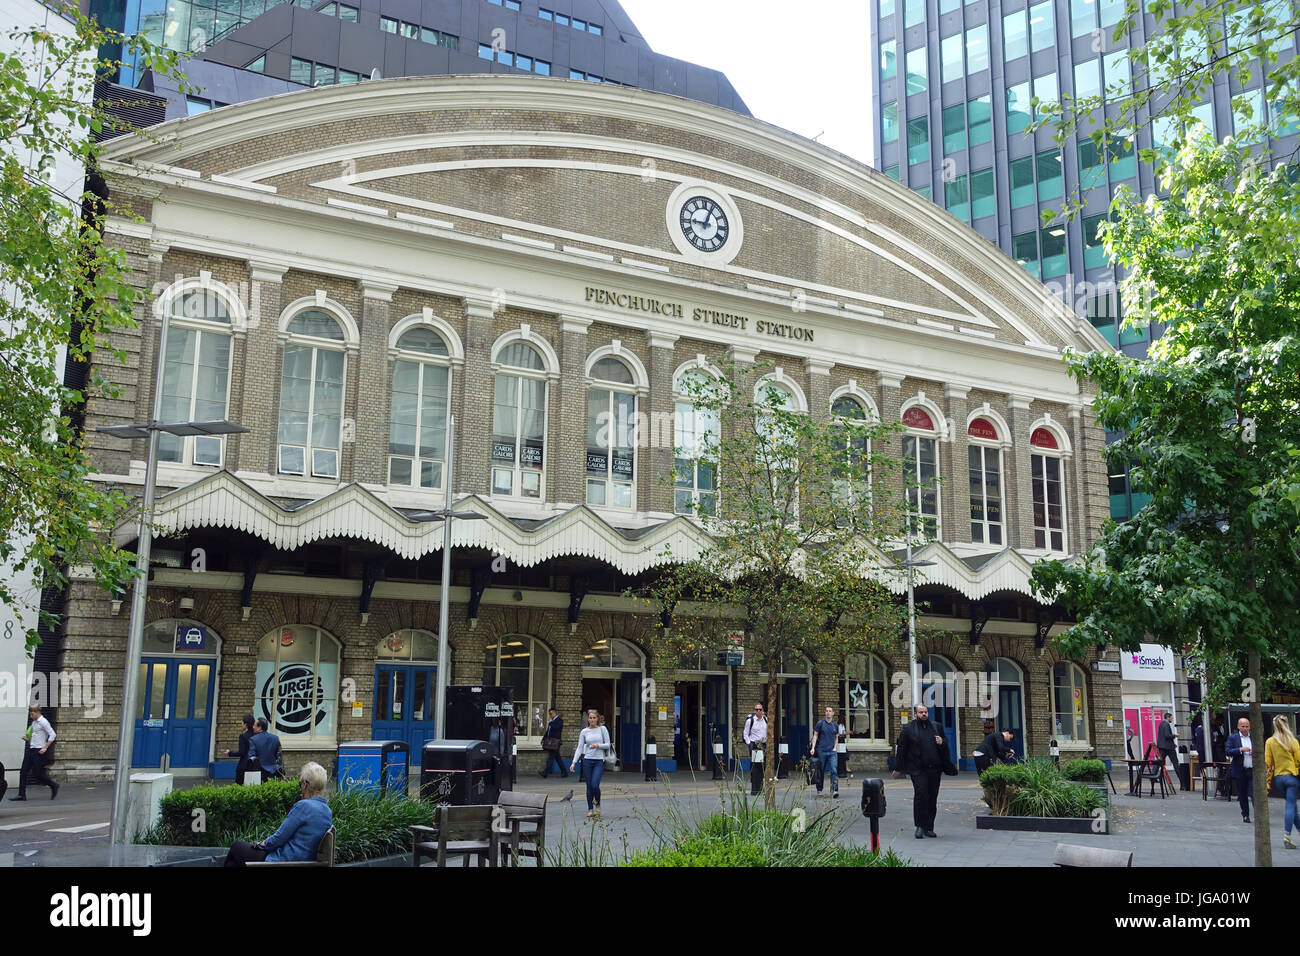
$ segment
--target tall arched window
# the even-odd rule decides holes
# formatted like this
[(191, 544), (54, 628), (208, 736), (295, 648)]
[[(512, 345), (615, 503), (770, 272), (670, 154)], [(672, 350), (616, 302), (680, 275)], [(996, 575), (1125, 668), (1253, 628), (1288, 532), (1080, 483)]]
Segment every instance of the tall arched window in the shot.
[(499, 350), (495, 360), (499, 368), (495, 375), (491, 462), (492, 466), (492, 494), (539, 499), (543, 497), (544, 453), (547, 385), (544, 362), (538, 351), (526, 342), (514, 340)]
[(586, 446), (586, 504), (624, 508), (633, 508), (635, 480), (636, 400), (633, 374), (624, 362), (612, 357), (603, 357), (594, 363), (590, 372), (592, 382), (587, 399)]
[(1053, 666), (1052, 685), (1053, 731), (1058, 741), (1084, 743), (1088, 742), (1085, 674), (1079, 667), (1070, 662), (1060, 661)]
[[(171, 303), (165, 351), (162, 385), (162, 422), (220, 421), (227, 417), (231, 363), (231, 316), (226, 303), (216, 291), (207, 287), (190, 289), (174, 297)], [(220, 467), (223, 462), (224, 440), (222, 436), (180, 436), (159, 433), (158, 461), (188, 463)]]
[(968, 427), (969, 484), (970, 488), (971, 538), (972, 542), (999, 545), (1004, 544), (1003, 517), (1003, 494), (1001, 437), (995, 424), (986, 417), (975, 417)]
[(513, 702), (516, 718), (516, 734), (521, 737), (540, 738), (546, 726), (551, 694), (552, 652), (542, 641), (532, 636), (512, 634), (507, 635), (488, 645), (486, 649), (483, 674), (484, 683), (493, 686), (508, 686), (513, 688)]
[(903, 474), (908, 513), (915, 522), (915, 530), (932, 539), (941, 535), (941, 520), (939, 502), (939, 476), (938, 441), (939, 430), (933, 417), (926, 409), (914, 404), (903, 412), (902, 421), (906, 431), (902, 439), (903, 461)]
[[(839, 500), (847, 502), (856, 494), (870, 491), (870, 440), (866, 435), (853, 433), (847, 426), (840, 441), (843, 450), (842, 459), (836, 466), (835, 491)], [(849, 423), (865, 423), (868, 418), (867, 409), (861, 401), (851, 395), (842, 395), (834, 400), (831, 406), (832, 418)]]
[(338, 479), (346, 360), (344, 330), (334, 316), (321, 309), (307, 309), (297, 313), (288, 323), (280, 394), (278, 463), (279, 473)]
[(675, 456), (674, 477), (674, 511), (679, 514), (715, 514), (717, 507), (717, 480), (715, 451), (719, 433), (718, 417), (712, 409), (697, 406), (697, 400), (716, 383), (702, 367), (694, 366), (680, 370), (674, 379), (675, 406), (674, 423)]
[(254, 715), (267, 719), (274, 734), (300, 741), (319, 742), (336, 737), (336, 716), (338, 692), (339, 646), (336, 640), (320, 628), (304, 625), (287, 625), (268, 632), (259, 642), (254, 690)]
[(761, 408), (772, 409), (771, 413), (759, 411), (754, 419), (757, 443), (756, 453), (760, 469), (766, 473), (772, 506), (779, 511), (789, 508), (791, 512), (798, 508), (798, 434), (783, 413), (804, 413), (806, 409), (802, 394), (796, 391), (795, 386), (778, 369), (775, 374), (767, 376), (758, 383), (755, 389), (755, 401)]
[(846, 726), (852, 738), (885, 740), (889, 724), (888, 696), (889, 686), (887, 671), (883, 661), (874, 655), (862, 654), (852, 654), (846, 658), (843, 687), (843, 712), (847, 715)]
[(1061, 448), (1056, 437), (1048, 428), (1035, 428), (1031, 435), (1031, 480), (1035, 541), (1035, 547), (1060, 552), (1066, 551), (1066, 513)]
[(401, 335), (395, 345), (398, 355), (393, 364), (393, 375), (388, 468), (390, 485), (435, 489), (443, 488), (451, 371), (447, 344), (438, 332), (426, 326), (415, 326)]

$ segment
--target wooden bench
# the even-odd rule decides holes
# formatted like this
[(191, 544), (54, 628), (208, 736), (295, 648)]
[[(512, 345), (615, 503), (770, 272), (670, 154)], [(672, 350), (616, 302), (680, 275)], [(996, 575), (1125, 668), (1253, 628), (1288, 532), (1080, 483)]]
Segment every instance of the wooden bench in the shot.
[(518, 865), (520, 858), (528, 857), (536, 860), (536, 866), (544, 866), (545, 812), (548, 794), (506, 791), (501, 794), (497, 805), (505, 811), (505, 822), (509, 824), (509, 845), (501, 865)]
[(276, 861), (248, 862), (246, 866), (310, 867), (335, 867), (335, 852), (336, 830), (332, 825), (322, 838), (314, 861)]
[(463, 866), (468, 867), (470, 858), (474, 858), (478, 867), (484, 859), (491, 868), (497, 866), (498, 836), (493, 830), (494, 807), (489, 805), (447, 806), (438, 808), (438, 827), (412, 826), (412, 866), (420, 867), (424, 858), (433, 859), (437, 867), (445, 867), (447, 858), (461, 855), (464, 859)]

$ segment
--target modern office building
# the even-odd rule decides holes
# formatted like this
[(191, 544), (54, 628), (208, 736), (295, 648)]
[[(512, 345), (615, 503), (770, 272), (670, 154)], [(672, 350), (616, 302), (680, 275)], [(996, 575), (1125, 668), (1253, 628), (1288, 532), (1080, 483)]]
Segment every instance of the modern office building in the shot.
[(617, 0), (248, 0), (82, 0), (103, 24), (128, 32), (139, 32), (164, 47), (194, 55), (181, 67), (197, 90), (181, 93), (174, 82), (150, 76), (128, 55), (117, 81), (132, 88), (141, 83), (169, 98), (168, 118), (297, 88), (351, 83), (382, 77), (491, 73), (530, 74), (649, 89), (695, 99), (748, 115), (748, 109), (723, 73), (653, 52)]
[[(1119, 329), (1125, 306), (1115, 291), (1122, 273), (1108, 263), (1096, 236), (1115, 189), (1123, 183), (1144, 196), (1157, 189), (1153, 168), (1137, 159), (1140, 150), (1170, 141), (1171, 123), (1153, 102), (1155, 120), (1130, 140), (1100, 151), (1087, 136), (1070, 135), (1062, 146), (1053, 141), (1054, 129), (1025, 132), (1034, 117), (1033, 103), (1127, 91), (1134, 75), (1127, 44), (1115, 47), (1111, 37), (1126, 11), (1122, 0), (868, 0), (875, 37), (871, 46), (876, 154), (872, 164), (967, 223), (1014, 258), (1120, 350), (1142, 357), (1159, 329)], [(1246, 82), (1220, 75), (1195, 115), (1219, 137), (1235, 133), (1242, 122), (1233, 107), (1249, 103), (1253, 117), (1265, 117), (1275, 137), (1262, 146), (1281, 156), (1294, 152), (1300, 121), (1279, 115), (1265, 98), (1258, 64)], [(1124, 468), (1115, 467), (1111, 476), (1111, 515), (1122, 521), (1146, 502), (1130, 488)], [(1067, 198), (1087, 205), (1075, 219), (1044, 224), (1043, 213), (1058, 210)], [(1140, 47), (1158, 26), (1154, 16), (1137, 15), (1128, 42)], [(1275, 46), (1281, 61), (1295, 55), (1294, 34)]]
[[(1102, 440), (1085, 393), (1060, 364), (1061, 349), (1105, 344), (1008, 258), (913, 192), (821, 145), (708, 103), (610, 85), (520, 76), (408, 77), (302, 91), (176, 120), (108, 144), (102, 167), (114, 195), (142, 217), (112, 221), (110, 235), (155, 297), (113, 341), (129, 358), (98, 357), (94, 368), (127, 388), (123, 400), (92, 399), (87, 428), (139, 419), (161, 388), (165, 418), (226, 418), (249, 427), (245, 435), (169, 438), (160, 444), (159, 493), (136, 722), (136, 764), (204, 775), (247, 711), (272, 719), (290, 760), (332, 759), (339, 740), (432, 738), (434, 676), (513, 687), (522, 770), (537, 768), (547, 707), (560, 709), (571, 749), (581, 707), (605, 712), (625, 768), (636, 767), (652, 734), (664, 763), (705, 764), (715, 734), (731, 759), (744, 709), (766, 691), (758, 660), (735, 667), (708, 653), (666, 665), (655, 652), (661, 614), (627, 595), (673, 555), (697, 556), (706, 543), (692, 503), (727, 499), (705, 455), (675, 464), (698, 420), (685, 383), (733, 361), (811, 416), (877, 415), (904, 428), (889, 451), (933, 483), (916, 505), (938, 536), (919, 553), (928, 561), (918, 651), (955, 759), (966, 760), (994, 707), (1025, 753), (1121, 756), (1119, 670), (1113, 649), (1065, 660), (1049, 641), (1064, 625), (1058, 610), (1035, 602), (1028, 580), (1035, 560), (1081, 552), (1106, 512)], [(808, 747), (813, 715), (828, 704), (845, 715), (854, 767), (882, 769), (904, 718), (892, 676), (908, 674), (907, 641), (890, 632), (871, 655), (782, 662), (777, 720), (795, 758)], [(94, 778), (112, 767), (128, 614), (84, 574), (74, 572), (59, 662), (108, 674), (104, 717), (63, 719), (61, 772)], [(414, 512), (440, 506), (452, 486), (456, 506), (487, 518), (453, 523), (448, 660), (437, 659), (442, 530)], [(146, 445), (89, 433), (100, 479), (139, 489)], [(618, 436), (596, 426), (610, 407), (672, 423), (673, 435)], [(983, 463), (979, 494), (952, 480), (973, 455)], [(986, 706), (959, 689), (971, 674), (996, 689)], [(884, 554), (879, 572), (900, 599), (907, 587)], [(454, 487), (445, 445), (455, 416)], [(130, 548), (137, 528), (124, 521), (115, 540)], [(880, 495), (905, 493), (899, 476)]]

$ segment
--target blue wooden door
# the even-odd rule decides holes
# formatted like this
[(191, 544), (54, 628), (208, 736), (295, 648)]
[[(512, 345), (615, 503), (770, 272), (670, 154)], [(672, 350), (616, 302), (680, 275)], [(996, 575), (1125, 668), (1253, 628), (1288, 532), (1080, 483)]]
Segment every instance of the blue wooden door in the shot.
[(133, 744), (132, 763), (133, 768), (161, 768), (166, 755), (167, 767), (205, 767), (209, 760), (214, 664), (213, 660), (143, 658), (140, 665)]
[(639, 672), (623, 672), (618, 687), (618, 701), (620, 725), (618, 729), (618, 750), (624, 769), (638, 769), (641, 761), (641, 732), (642, 714), (645, 706), (641, 691), (641, 676)]
[(372, 740), (405, 740), (408, 744), (410, 762), (419, 764), (424, 744), (436, 738), (434, 711), (436, 699), (436, 665), (380, 664), (375, 669), (375, 700), (372, 719)]
[(959, 755), (957, 733), (957, 708), (955, 704), (955, 692), (952, 681), (937, 683), (922, 683), (922, 702), (928, 706), (930, 719), (941, 728), (947, 743), (949, 754), (954, 766), (958, 765)]
[(811, 728), (809, 722), (809, 688), (807, 678), (787, 678), (782, 688), (782, 701), (784, 713), (784, 730), (789, 746), (789, 754), (791, 765), (807, 756), (811, 741)]
[(729, 713), (727, 689), (727, 678), (723, 676), (712, 676), (705, 679), (704, 699), (706, 723), (710, 737), (708, 752), (710, 756), (708, 766), (712, 770), (712, 744), (714, 739), (720, 739), (723, 746), (723, 765), (730, 767), (731, 743), (729, 736)]
[(1023, 761), (1027, 753), (1025, 744), (1022, 714), (1022, 688), (1018, 685), (999, 685), (997, 730), (1011, 729), (1015, 733), (1010, 746), (1014, 749), (1016, 761)]

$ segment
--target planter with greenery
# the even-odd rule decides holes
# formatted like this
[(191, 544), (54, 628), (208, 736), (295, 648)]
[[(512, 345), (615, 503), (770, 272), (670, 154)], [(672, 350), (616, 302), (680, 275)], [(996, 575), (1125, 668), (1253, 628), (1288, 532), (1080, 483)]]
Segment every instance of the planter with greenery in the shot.
[[(1106, 796), (1089, 785), (1073, 781), (1052, 761), (1041, 759), (1032, 759), (1020, 764), (992, 766), (980, 775), (985, 800), (992, 813), (976, 817), (977, 829), (1039, 830), (1054, 832), (1086, 833), (1090, 832), (1109, 833), (1108, 821), (1105, 814)], [(1074, 774), (1096, 773), (1094, 768), (1075, 767)], [(1073, 764), (1101, 763), (1099, 761), (1074, 761)]]

